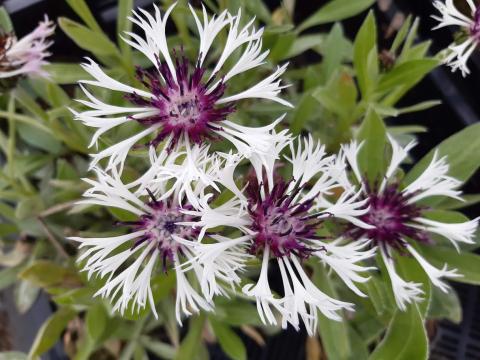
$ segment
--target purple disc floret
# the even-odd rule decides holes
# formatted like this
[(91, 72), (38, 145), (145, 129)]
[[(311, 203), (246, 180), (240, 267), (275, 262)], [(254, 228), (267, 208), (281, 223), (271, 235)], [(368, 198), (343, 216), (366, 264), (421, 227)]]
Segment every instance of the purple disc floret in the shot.
[(369, 211), (365, 214), (358, 218), (362, 221), (375, 227), (371, 229), (366, 229), (359, 227), (352, 227), (349, 233), (354, 239), (367, 238), (372, 239), (373, 244), (385, 248), (391, 247), (402, 252), (407, 244), (405, 240), (406, 237), (423, 243), (429, 243), (430, 239), (427, 233), (420, 229), (409, 226), (415, 218), (419, 217), (425, 208), (409, 201), (415, 194), (406, 194), (401, 191), (397, 183), (387, 185), (381, 192), (374, 189), (370, 189), (366, 184), (366, 197), (368, 200)]
[(288, 256), (292, 253), (301, 258), (308, 258), (313, 251), (322, 250), (317, 248), (312, 248), (307, 245), (308, 240), (321, 239), (316, 234), (323, 220), (319, 219), (319, 213), (311, 214), (313, 199), (302, 202), (296, 202), (295, 199), (302, 187), (289, 191), (290, 183), (279, 179), (270, 191), (266, 185), (259, 185), (255, 182), (250, 182), (247, 191), (249, 196), (248, 201), (248, 211), (251, 218), (251, 230), (255, 233), (250, 250), (251, 254), (256, 254), (264, 250), (267, 245), (275, 257)]
[[(206, 140), (211, 140), (216, 138), (214, 131), (221, 129), (219, 122), (225, 120), (227, 116), (235, 110), (234, 105), (230, 103), (223, 106), (215, 104), (223, 96), (226, 86), (222, 80), (217, 81), (214, 75), (208, 81), (202, 82), (206, 71), (197, 64), (190, 72), (190, 61), (182, 54), (180, 59), (176, 58), (175, 74), (176, 80), (166, 63), (158, 63), (158, 71), (153, 72), (137, 67), (136, 72), (136, 78), (155, 96), (147, 98), (135, 93), (126, 95), (127, 99), (134, 104), (151, 107), (159, 111), (155, 114), (148, 117), (138, 118), (132, 115), (133, 119), (144, 125), (160, 124), (162, 128), (150, 144), (155, 145), (172, 135), (172, 147), (179, 142), (182, 136), (187, 136), (190, 141), (199, 144)], [(209, 87), (214, 84), (213, 88)]]
[(129, 226), (135, 231), (145, 231), (144, 235), (136, 240), (132, 247), (132, 249), (145, 242), (155, 243), (157, 248), (160, 252), (163, 264), (163, 270), (166, 271), (169, 263), (172, 264), (176, 253), (182, 253), (182, 245), (172, 237), (177, 236), (182, 239), (193, 240), (198, 237), (199, 231), (192, 227), (179, 224), (186, 221), (192, 221), (194, 217), (183, 213), (182, 210), (189, 210), (192, 208), (185, 205), (181, 207), (177, 205), (173, 205), (166, 201), (162, 201), (156, 200), (154, 196), (150, 194), (152, 201), (147, 204), (151, 210), (148, 214), (141, 215), (137, 221), (121, 222), (120, 224)]

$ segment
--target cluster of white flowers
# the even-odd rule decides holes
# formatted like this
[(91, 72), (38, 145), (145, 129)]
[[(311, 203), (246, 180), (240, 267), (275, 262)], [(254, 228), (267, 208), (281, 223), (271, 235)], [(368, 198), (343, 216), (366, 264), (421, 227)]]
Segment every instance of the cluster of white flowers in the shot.
[[(311, 335), (315, 332), (319, 312), (331, 319), (340, 320), (342, 311), (354, 311), (354, 304), (330, 296), (315, 285), (305, 265), (325, 267), (358, 296), (366, 296), (361, 286), (376, 269), (374, 257), (378, 252), (387, 269), (399, 308), (405, 309), (406, 303), (421, 300), (421, 285), (404, 280), (396, 273), (394, 264), (396, 253), (408, 252), (418, 261), (434, 284), (445, 291), (449, 288), (440, 278), (460, 276), (455, 270), (437, 269), (423, 258), (414, 242), (429, 242), (428, 232), (443, 235), (455, 245), (471, 242), (478, 220), (457, 224), (444, 224), (421, 216), (423, 209), (415, 203), (427, 197), (440, 195), (457, 198), (459, 182), (449, 177), (446, 159), (435, 156), (423, 174), (403, 189), (392, 178), (413, 144), (403, 148), (391, 138), (392, 158), (384, 180), (377, 189), (370, 189), (365, 182), (357, 158), (362, 146), (354, 142), (345, 146), (337, 155), (328, 155), (323, 145), (310, 138), (295, 138), (285, 130), (276, 129), (282, 117), (263, 127), (253, 128), (237, 124), (227, 119), (239, 101), (246, 99), (265, 99), (292, 106), (278, 95), (284, 87), (279, 79), (286, 69), (285, 64), (246, 90), (230, 94), (228, 85), (236, 75), (264, 66), (268, 51), (261, 51), (263, 29), (255, 29), (252, 20), (242, 27), (240, 10), (235, 16), (225, 11), (218, 16), (209, 16), (203, 8), (203, 18), (191, 7), (200, 40), (198, 56), (193, 64), (178, 50), (172, 58), (165, 31), (169, 15), (174, 9), (175, 4), (163, 14), (156, 7), (153, 15), (141, 9), (130, 18), (145, 34), (127, 33), (125, 41), (152, 62), (152, 69), (137, 69), (137, 77), (143, 87), (132, 87), (113, 78), (92, 60), (82, 66), (94, 79), (81, 81), (88, 100), (79, 100), (88, 110), (74, 112), (76, 118), (96, 131), (92, 138), (92, 147), (108, 131), (131, 122), (138, 133), (117, 143), (109, 141), (109, 146), (92, 157), (91, 168), (96, 174), (96, 180), (86, 179), (90, 187), (81, 203), (117, 208), (131, 214), (132, 220), (118, 223), (120, 235), (94, 238), (72, 237), (83, 249), (78, 260), (90, 277), (95, 275), (107, 279), (97, 294), (111, 299), (119, 312), (149, 306), (156, 315), (151, 280), (156, 271), (176, 272), (176, 313), (178, 321), (194, 312), (213, 310), (215, 296), (232, 296), (236, 291), (256, 301), (259, 315), (264, 323), (299, 326), (302, 321)], [(137, 180), (124, 182), (122, 174), (132, 147), (142, 141), (149, 145), (149, 167)], [(117, 106), (102, 102), (89, 87), (124, 93), (129, 106)], [(228, 152), (211, 151), (210, 141), (224, 138), (232, 146)], [(256, 258), (261, 267), (257, 277), (242, 276), (250, 261)], [(221, 53), (209, 51), (222, 30), (226, 31)], [(332, 235), (324, 224), (340, 223), (341, 233)], [(272, 289), (272, 276), (280, 279), (282, 286)], [(240, 169), (252, 169), (244, 178)], [(349, 176), (351, 168), (356, 179)]]

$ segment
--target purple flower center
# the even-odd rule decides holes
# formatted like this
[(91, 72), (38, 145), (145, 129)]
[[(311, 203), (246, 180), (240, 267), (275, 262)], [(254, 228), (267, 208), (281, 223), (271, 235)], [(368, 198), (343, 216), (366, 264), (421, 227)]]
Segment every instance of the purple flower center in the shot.
[(474, 22), (471, 27), (470, 29), (470, 33), (472, 37), (476, 39), (478, 43), (480, 40), (480, 7), (478, 7), (475, 12), (474, 17)]
[[(302, 202), (295, 202), (296, 195), (300, 192), (300, 188), (290, 192), (288, 188), (291, 183), (279, 180), (269, 193), (267, 185), (259, 185), (255, 182), (250, 182), (247, 191), (249, 197), (248, 202), (248, 210), (252, 223), (251, 228), (255, 233), (250, 251), (253, 255), (262, 252), (268, 246), (272, 254), (276, 257), (288, 256), (292, 253), (302, 258), (308, 258), (313, 251), (317, 251), (322, 249), (308, 247), (306, 241), (321, 238), (315, 235), (322, 221), (317, 218), (319, 214), (309, 214), (313, 204), (313, 200)], [(262, 190), (266, 194), (262, 197)]]
[(175, 253), (182, 253), (182, 245), (173, 239), (174, 235), (187, 240), (193, 240), (197, 237), (199, 232), (192, 227), (178, 224), (179, 222), (192, 221), (193, 217), (185, 214), (180, 211), (183, 209), (188, 209), (189, 207), (172, 206), (168, 202), (158, 201), (151, 195), (152, 201), (147, 204), (151, 209), (150, 213), (142, 215), (137, 221), (125, 222), (121, 222), (121, 224), (130, 226), (135, 231), (145, 231), (144, 235), (136, 240), (132, 247), (132, 249), (146, 242), (153, 243), (160, 252), (163, 263), (163, 268), (166, 272), (168, 262), (173, 263)]
[(412, 198), (413, 194), (405, 194), (400, 191), (398, 184), (389, 184), (380, 194), (375, 190), (371, 190), (367, 187), (369, 211), (359, 218), (366, 223), (376, 227), (372, 229), (365, 229), (357, 227), (352, 227), (349, 232), (352, 237), (356, 239), (364, 237), (370, 238), (377, 246), (390, 247), (403, 251), (406, 244), (404, 239), (407, 237), (425, 243), (431, 242), (426, 232), (412, 227), (408, 225), (417, 217), (421, 215), (423, 208), (413, 203), (409, 203), (409, 199)]
[(127, 99), (134, 104), (157, 109), (157, 113), (148, 117), (139, 118), (133, 117), (131, 118), (146, 126), (157, 124), (161, 124), (161, 129), (151, 143), (155, 146), (170, 135), (172, 135), (171, 147), (178, 143), (182, 136), (188, 136), (189, 140), (195, 143), (201, 143), (206, 140), (212, 140), (216, 138), (214, 131), (222, 128), (217, 124), (226, 118), (226, 116), (234, 111), (234, 105), (230, 103), (223, 106), (217, 105), (217, 101), (223, 96), (227, 85), (221, 80), (217, 82), (214, 75), (208, 81), (203, 82), (205, 71), (198, 64), (191, 70), (191, 66), (187, 58), (182, 54), (181, 59), (175, 58), (175, 69), (176, 81), (167, 64), (163, 63), (158, 65), (159, 70), (147, 71), (137, 66), (136, 77), (155, 97), (145, 98), (135, 93), (127, 95)]

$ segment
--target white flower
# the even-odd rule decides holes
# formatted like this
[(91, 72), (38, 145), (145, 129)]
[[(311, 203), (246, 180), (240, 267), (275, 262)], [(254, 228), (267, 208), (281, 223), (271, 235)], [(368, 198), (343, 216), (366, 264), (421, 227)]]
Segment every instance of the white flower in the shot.
[[(156, 316), (155, 302), (151, 286), (151, 278), (159, 268), (165, 271), (175, 271), (177, 284), (176, 291), (176, 318), (181, 323), (182, 313), (186, 315), (202, 310), (209, 311), (213, 309), (213, 295), (225, 295), (224, 286), (232, 286), (241, 282), (236, 271), (241, 271), (247, 257), (238, 241), (230, 244), (227, 249), (216, 248), (217, 244), (213, 245), (199, 243), (199, 231), (188, 225), (196, 219), (188, 213), (194, 208), (187, 200), (179, 198), (181, 191), (177, 188), (167, 196), (162, 196), (161, 187), (156, 188), (159, 199), (146, 187), (147, 197), (131, 192), (131, 188), (121, 182), (118, 172), (114, 171), (110, 174), (96, 168), (97, 180), (85, 179), (92, 186), (84, 194), (85, 199), (79, 203), (98, 205), (125, 210), (137, 218), (133, 221), (119, 222), (124, 228), (131, 229), (129, 233), (117, 236), (88, 238), (82, 237), (73, 237), (69, 239), (80, 243), (80, 248), (85, 250), (77, 260), (84, 264), (83, 271), (87, 271), (89, 278), (95, 275), (106, 279), (105, 285), (94, 294), (110, 299), (114, 305), (113, 310), (123, 313), (128, 309), (139, 310), (148, 304)], [(194, 194), (202, 201), (203, 191)], [(200, 183), (195, 186), (205, 187), (209, 185)], [(215, 237), (216, 242), (221, 238)], [(199, 285), (200, 291), (196, 290)]]
[(468, 35), (466, 39), (461, 44), (453, 44), (449, 46), (449, 53), (443, 61), (452, 68), (452, 73), (459, 69), (464, 77), (471, 73), (467, 65), (468, 60), (473, 52), (477, 47), (480, 37), (480, 18), (477, 7), (473, 0), (466, 0), (471, 10), (471, 17), (466, 16), (457, 9), (453, 0), (445, 0), (445, 2), (437, 0), (433, 4), (440, 13), (440, 16), (431, 16), (440, 23), (433, 30), (449, 26), (458, 26), (465, 30)]
[[(143, 31), (143, 36), (132, 33), (126, 33), (125, 41), (148, 58), (152, 64), (153, 70), (137, 69), (137, 77), (142, 87), (134, 87), (123, 83), (106, 74), (91, 58), (82, 67), (92, 76), (94, 80), (82, 80), (82, 84), (122, 92), (131, 105), (125, 106), (114, 106), (100, 100), (84, 87), (82, 87), (88, 100), (78, 100), (89, 109), (81, 112), (73, 111), (75, 118), (96, 129), (90, 146), (96, 144), (99, 138), (112, 129), (128, 122), (136, 122), (144, 126), (144, 130), (93, 155), (92, 167), (105, 158), (109, 159), (106, 170), (118, 168), (121, 173), (127, 155), (133, 145), (148, 138), (154, 147), (165, 140), (167, 144), (162, 145), (171, 151), (182, 152), (186, 146), (203, 145), (218, 137), (227, 138), (241, 154), (251, 157), (259, 152), (259, 156), (264, 156), (265, 144), (272, 143), (276, 137), (286, 135), (273, 133), (273, 125), (257, 128), (241, 126), (227, 120), (228, 115), (234, 112), (237, 102), (244, 99), (266, 99), (288, 106), (292, 105), (278, 96), (283, 87), (279, 79), (286, 69), (286, 64), (280, 67), (270, 75), (247, 89), (236, 93), (229, 93), (229, 85), (234, 77), (249, 70), (256, 69), (264, 64), (268, 51), (261, 51), (263, 29), (255, 29), (253, 19), (241, 28), (241, 10), (234, 16), (225, 11), (218, 16), (209, 17), (204, 7), (202, 20), (198, 17), (195, 10), (190, 7), (196, 25), (200, 40), (197, 58), (192, 65), (182, 52), (177, 50), (172, 58), (165, 31), (169, 15), (174, 9), (175, 3), (163, 15), (155, 5), (154, 15), (140, 8), (129, 19)], [(220, 32), (226, 32), (226, 38), (220, 57), (213, 60), (212, 44), (220, 39)], [(208, 72), (210, 62), (215, 65), (212, 71)], [(239, 57), (232, 57), (235, 52)]]
[(30, 33), (18, 40), (14, 35), (8, 33), (0, 35), (1, 41), (3, 47), (0, 51), (0, 78), (8, 78), (22, 75), (31, 76), (49, 77), (48, 73), (41, 67), (49, 63), (44, 59), (51, 54), (46, 50), (54, 43), (47, 40), (54, 32), (55, 27), (45, 14), (45, 19)]
[[(292, 141), (283, 139), (271, 146), (270, 158), (253, 169), (256, 175), (248, 178), (248, 185), (242, 190), (235, 187), (231, 199), (219, 207), (205, 200), (198, 209), (191, 210), (186, 213), (198, 219), (189, 224), (205, 233), (221, 224), (239, 230), (244, 235), (228, 243), (220, 242), (214, 246), (228, 250), (228, 244), (242, 247), (261, 258), (261, 269), (257, 281), (243, 286), (242, 293), (256, 299), (258, 311), (262, 322), (276, 325), (275, 311), (280, 315), (283, 328), (290, 324), (298, 329), (302, 320), (309, 334), (314, 334), (319, 312), (332, 319), (341, 320), (340, 311), (353, 309), (353, 304), (335, 299), (319, 290), (309, 278), (302, 266), (301, 261), (311, 257), (335, 272), (351, 290), (360, 296), (365, 296), (355, 284), (367, 281), (369, 277), (362, 275), (371, 268), (362, 266), (360, 262), (374, 255), (375, 249), (371, 248), (368, 241), (347, 244), (342, 238), (332, 241), (317, 234), (326, 218), (353, 220), (368, 210), (355, 200), (355, 194), (343, 194), (339, 204), (332, 200), (330, 191), (340, 186), (329, 175), (338, 176), (338, 165), (335, 158), (326, 156), (324, 148), (310, 137), (290, 146), (290, 157), (284, 159), (292, 164), (293, 177), (292, 181), (285, 181), (274, 175), (281, 158), (280, 152)], [(272, 259), (278, 264), (283, 282), (283, 296), (275, 295), (270, 287), (268, 271)], [(231, 187), (230, 181), (224, 187)], [(316, 189), (313, 194), (309, 188)], [(235, 195), (241, 191), (243, 196)], [(218, 184), (224, 184), (219, 179)]]
[[(422, 267), (433, 284), (443, 291), (447, 291), (448, 287), (441, 279), (461, 276), (455, 269), (447, 270), (447, 264), (441, 269), (435, 268), (415, 250), (413, 244), (417, 242), (429, 244), (431, 240), (429, 234), (437, 234), (447, 238), (459, 251), (459, 243), (473, 244), (475, 232), (478, 226), (478, 218), (464, 223), (445, 223), (429, 219), (424, 217), (425, 207), (417, 203), (433, 196), (443, 196), (461, 200), (459, 188), (461, 182), (448, 175), (449, 168), (446, 157), (441, 157), (435, 151), (430, 163), (422, 173), (408, 185), (402, 188), (396, 180), (394, 176), (403, 160), (408, 156), (408, 152), (416, 144), (412, 142), (403, 148), (389, 135), (389, 139), (392, 149), (392, 156), (384, 177), (373, 188), (365, 183), (357, 159), (360, 148), (355, 142), (342, 146), (342, 151), (338, 158), (349, 163), (360, 189), (360, 195), (358, 200), (365, 200), (364, 206), (369, 206), (369, 211), (355, 220), (362, 222), (359, 227), (353, 220), (355, 227), (348, 231), (349, 235), (358, 241), (369, 238), (379, 249), (388, 273), (397, 305), (402, 310), (406, 310), (406, 304), (422, 300), (423, 291), (420, 284), (404, 280), (396, 273), (393, 256), (396, 252), (409, 253)], [(342, 183), (346, 185), (346, 192), (356, 192), (356, 186), (349, 180)], [(370, 224), (370, 228), (363, 225)]]

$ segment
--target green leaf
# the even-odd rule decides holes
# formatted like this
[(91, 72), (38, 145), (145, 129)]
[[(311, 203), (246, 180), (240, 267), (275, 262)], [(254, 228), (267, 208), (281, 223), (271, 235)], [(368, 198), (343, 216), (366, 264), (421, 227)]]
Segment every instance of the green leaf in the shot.
[(442, 102), (438, 100), (429, 100), (427, 101), (421, 102), (414, 105), (409, 106), (397, 109), (399, 115), (408, 113), (417, 112), (429, 109), (436, 106), (440, 105)]
[(13, 351), (9, 351), (7, 352), (0, 352), (0, 360), (28, 360), (28, 355), (21, 352)]
[(61, 28), (79, 47), (98, 55), (112, 56), (117, 54), (117, 49), (115, 44), (108, 39), (105, 34), (96, 32), (74, 21), (64, 17), (60, 17), (58, 21)]
[[(324, 84), (328, 81), (338, 72), (346, 74), (346, 72), (340, 69), (342, 62), (347, 56), (347, 53), (351, 58), (352, 44), (345, 38), (342, 26), (340, 23), (335, 23), (325, 40), (321, 48), (322, 58), (323, 56), (321, 70), (323, 82)], [(351, 78), (350, 74), (347, 76)]]
[(150, 352), (162, 359), (174, 359), (176, 352), (175, 348), (171, 345), (166, 343), (161, 342), (155, 339), (151, 338), (147, 336), (142, 336), (140, 339), (140, 343)]
[(11, 117), (13, 119), (23, 123), (27, 124), (45, 132), (52, 134), (52, 132), (50, 129), (37, 119), (27, 116), (19, 114), (11, 114), (7, 112), (3, 111), (0, 111), (0, 118), (7, 118)]
[(371, 6), (376, 0), (357, 0), (353, 1), (349, 0), (332, 0), (321, 8), (299, 25), (297, 32), (301, 32), (310, 27), (332, 22), (338, 21), (357, 15)]
[(32, 146), (46, 151), (53, 154), (59, 154), (62, 149), (62, 144), (53, 136), (49, 133), (40, 131), (32, 126), (22, 123), (18, 123), (17, 126), (19, 131), (18, 132), (21, 138), (27, 143)]
[(46, 85), (46, 92), (47, 98), (52, 107), (62, 107), (66, 106), (70, 104), (71, 100), (70, 98), (62, 88), (52, 82), (48, 82)]
[(59, 294), (53, 297), (53, 299), (57, 304), (62, 305), (91, 305), (94, 300), (94, 296), (95, 290), (89, 287), (82, 287), (84, 288), (79, 288), (63, 291)]
[(365, 99), (368, 99), (374, 88), (378, 75), (378, 63), (377, 40), (377, 31), (375, 19), (373, 12), (370, 12), (358, 32), (354, 42), (354, 56), (353, 61), (360, 89), (362, 94)]
[(18, 266), (14, 267), (13, 267), (2, 269), (0, 271), (0, 290), (6, 288), (14, 283), (17, 279), (17, 275), (19, 272), (21, 268)]
[[(38, 102), (22, 87), (17, 87), (15, 91), (15, 96), (19, 103), (21, 107), (25, 108), (27, 111), (31, 112), (34, 116), (46, 121), (48, 120), (48, 116), (46, 112), (42, 108)], [(22, 131), (20, 131), (20, 135), (22, 135)]]
[(428, 131), (427, 127), (416, 125), (406, 125), (404, 126), (390, 126), (387, 128), (387, 132), (391, 135), (396, 136), (404, 135), (405, 134), (409, 134), (424, 133)]
[(305, 92), (298, 103), (294, 110), (293, 118), (290, 127), (291, 131), (295, 134), (299, 134), (304, 128), (307, 121), (313, 114), (317, 113), (317, 109), (320, 107), (317, 100), (314, 99), (311, 92)]
[[(326, 317), (322, 314), (318, 314), (318, 329), (323, 347), (327, 355), (328, 359), (333, 360), (364, 359), (367, 351), (361, 341), (352, 340), (351, 335), (356, 335), (345, 320), (339, 321), (334, 321)], [(333, 286), (333, 283), (322, 266), (315, 266), (314, 281), (317, 286), (328, 295), (337, 298), (339, 298)]]
[(394, 309), (397, 309), (391, 296), (391, 286), (389, 282), (374, 274), (372, 274), (370, 280), (365, 283), (359, 285), (360, 289), (365, 292), (368, 296), (368, 301), (370, 301), (373, 306), (374, 310), (378, 316), (378, 318), (383, 317), (389, 314), (393, 313)]
[(311, 95), (324, 107), (331, 112), (339, 116), (343, 121), (348, 123), (352, 116), (352, 114), (356, 105), (357, 91), (353, 78), (349, 74), (342, 72), (333, 75), (326, 86), (316, 89)]
[(67, 308), (61, 308), (48, 318), (43, 324), (37, 333), (36, 337), (29, 353), (29, 359), (35, 359), (55, 345), (69, 321), (75, 317), (76, 313), (74, 310)]
[(284, 58), (285, 54), (288, 54), (296, 39), (296, 34), (292, 32), (283, 34), (277, 36), (277, 40), (274, 45), (273, 45), (269, 54), (269, 58), (275, 61), (279, 61)]
[(398, 32), (397, 33), (390, 49), (391, 54), (396, 54), (396, 53), (400, 46), (402, 44), (406, 37), (410, 28), (412, 21), (412, 17), (413, 16), (409, 15)]
[(435, 68), (438, 64), (438, 60), (434, 59), (419, 59), (415, 60), (407, 61), (395, 67), (380, 78), (376, 91), (381, 92), (388, 91), (397, 86), (402, 86), (406, 83), (409, 83), (423, 77)]
[(200, 314), (194, 317), (190, 318), (189, 326), (189, 330), (186, 336), (181, 343), (181, 344), (176, 355), (175, 360), (191, 360), (196, 359), (197, 352), (199, 347), (201, 343), (202, 332), (206, 318), (204, 314), (200, 312)]
[(22, 220), (32, 217), (36, 216), (44, 209), (44, 205), (42, 200), (39, 195), (23, 199), (18, 203), (15, 211), (15, 215), (17, 219)]
[(38, 286), (43, 288), (56, 287), (69, 288), (81, 286), (81, 280), (78, 275), (77, 272), (69, 268), (63, 267), (50, 261), (44, 260), (36, 260), (31, 265), (26, 268), (19, 274), (20, 278), (27, 280)]
[(441, 268), (445, 264), (447, 264), (449, 268), (453, 268), (457, 269), (459, 273), (463, 275), (462, 277), (451, 278), (450, 280), (458, 282), (480, 285), (480, 256), (472, 253), (464, 252), (460, 252), (460, 253), (453, 249), (439, 246), (427, 246), (419, 245), (420, 250), (422, 255), (435, 266)]
[(270, 13), (269, 9), (263, 1), (253, 0), (242, 0), (242, 5), (246, 7), (251, 14), (255, 14), (255, 16), (263, 22), (267, 24), (271, 23), (272, 19), (271, 13)]
[(91, 29), (97, 32), (103, 32), (94, 17), (85, 1), (86, 0), (65, 0), (77, 14), (87, 25)]
[(288, 59), (299, 55), (305, 52), (310, 49), (314, 48), (320, 45), (325, 41), (325, 37), (321, 34), (315, 34), (313, 35), (306, 35), (297, 37), (296, 39), (289, 49), (287, 53), (281, 55), (280, 60)]
[(397, 310), (389, 326), (387, 333), (382, 341), (370, 356), (369, 360), (418, 360), (427, 359), (428, 355), (428, 339), (418, 307), (414, 303), (404, 311)]
[(64, 63), (53, 63), (45, 65), (45, 70), (50, 74), (52, 81), (59, 85), (68, 84), (75, 84), (80, 80), (85, 79), (88, 75), (83, 69), (80, 65), (76, 64)]
[(231, 359), (236, 360), (244, 360), (247, 358), (246, 349), (240, 337), (229, 327), (220, 322), (210, 318), (210, 323), (217, 339), (222, 349)]
[(132, 28), (132, 22), (126, 18), (132, 14), (133, 0), (119, 0), (118, 3), (117, 28), (117, 33), (118, 39), (117, 41), (121, 49), (123, 54), (130, 56), (131, 54), (131, 48), (121, 37), (126, 36), (124, 32), (131, 32)]
[(106, 327), (106, 324), (108, 320), (108, 315), (102, 303), (98, 302), (91, 306), (88, 310), (86, 316), (86, 327), (88, 336), (94, 341), (99, 339), (103, 334)]
[(14, 31), (12, 23), (9, 15), (5, 8), (2, 5), (0, 8), (0, 29), (7, 33), (9, 32), (13, 32)]
[(373, 109), (369, 109), (357, 135), (359, 142), (364, 141), (363, 146), (358, 156), (358, 162), (360, 171), (362, 176), (366, 174), (368, 179), (372, 184), (383, 176), (385, 160), (386, 142), (386, 129), (383, 121), (377, 113)]
[(461, 323), (462, 317), (462, 307), (456, 291), (452, 289), (449, 292), (445, 293), (438, 288), (433, 286), (432, 291), (432, 298), (428, 313), (428, 318), (447, 319), (457, 324)]
[(18, 311), (22, 314), (27, 312), (31, 307), (34, 303), (38, 296), (40, 288), (27, 281), (23, 280), (18, 282), (17, 283), (14, 290), (14, 297), (16, 306)]
[(165, 298), (172, 292), (175, 287), (176, 281), (175, 271), (169, 271), (166, 273), (162, 273), (153, 277), (151, 281), (151, 285), (153, 296), (157, 302)]
[[(443, 141), (437, 148), (439, 157), (446, 156), (449, 164), (449, 175), (456, 178), (461, 181), (467, 181), (476, 171), (480, 165), (480, 122), (466, 128)], [(426, 168), (430, 163), (436, 150), (437, 149), (433, 149), (415, 165), (405, 178), (404, 184), (409, 184), (415, 180)]]
[(216, 306), (215, 317), (218, 321), (232, 326), (251, 325), (260, 326), (262, 323), (258, 315), (256, 307), (249, 302), (239, 299), (227, 299), (229, 300), (218, 299), (216, 302)]
[(480, 201), (480, 194), (464, 194), (461, 198), (465, 201), (460, 201), (456, 199), (451, 198), (447, 198), (441, 199), (443, 200), (436, 204), (436, 207), (439, 208), (447, 210), (453, 210), (465, 208), (474, 205), (478, 204)]

